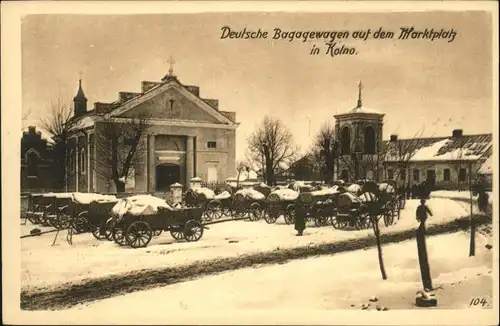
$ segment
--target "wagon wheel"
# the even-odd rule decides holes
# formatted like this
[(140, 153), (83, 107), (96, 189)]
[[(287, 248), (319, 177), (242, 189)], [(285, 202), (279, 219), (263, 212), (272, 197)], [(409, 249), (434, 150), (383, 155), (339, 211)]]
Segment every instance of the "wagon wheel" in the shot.
[(92, 234), (97, 240), (102, 240), (106, 239), (106, 235), (104, 234), (101, 235), (100, 228), (100, 227), (92, 225), (90, 226)]
[(59, 224), (57, 217), (57, 215), (53, 214), (51, 214), (49, 218), (48, 216), (48, 221), (50, 225), (59, 230), (62, 227)]
[(153, 232), (148, 222), (142, 221), (133, 221), (128, 227), (125, 233), (126, 243), (133, 248), (147, 247), (153, 236)]
[(209, 221), (220, 218), (222, 215), (222, 206), (220, 202), (216, 201), (212, 201), (208, 203), (206, 210), (206, 220)]
[(105, 227), (105, 236), (108, 241), (113, 241), (113, 234), (114, 220), (113, 218), (109, 218), (106, 222)]
[(368, 228), (369, 226), (369, 217), (367, 213), (366, 213), (359, 215), (355, 222), (355, 228), (358, 230), (363, 230)]
[(37, 220), (34, 215), (33, 213), (26, 213), (26, 216), (29, 221), (33, 224), (37, 224)]
[(261, 206), (259, 203), (255, 202), (250, 205), (250, 220), (253, 221), (258, 221), (262, 216), (263, 210), (262, 212)]
[(171, 235), (175, 240), (182, 240), (184, 239), (184, 235), (183, 231), (182, 231), (178, 229), (173, 229), (169, 231)]
[(70, 216), (63, 211), (57, 215), (58, 223), (60, 227), (60, 229), (67, 229), (70, 225)]
[(265, 221), (269, 224), (272, 224), (276, 222), (276, 221), (279, 216), (278, 210), (272, 205), (271, 205), (267, 207), (266, 211), (267, 211), (265, 215), (264, 216)]
[(87, 231), (88, 231), (89, 227), (88, 220), (88, 213), (89, 212), (86, 211), (82, 212), (75, 218), (71, 221), (71, 226), (77, 235), (78, 234), (83, 233)]
[(51, 226), (47, 217), (47, 216), (45, 212), (40, 218), (41, 225), (44, 226)]
[(295, 223), (295, 207), (293, 204), (289, 204), (291, 205), (287, 206), (285, 215), (284, 216), (285, 221), (287, 224), (291, 224)]
[(161, 229), (156, 229), (158, 230), (154, 230), (153, 233), (154, 236), (158, 236), (162, 234), (163, 230)]
[(332, 225), (335, 229), (344, 229), (347, 225), (348, 224), (347, 221), (340, 219), (337, 216), (334, 215), (333, 217), (332, 215), (330, 221)]
[(126, 241), (124, 233), (123, 227), (119, 226), (115, 226), (112, 231), (112, 238), (118, 245), (123, 246), (126, 244)]
[(189, 220), (186, 224), (184, 230), (184, 238), (189, 242), (193, 242), (197, 241), (202, 237), (204, 229), (202, 225), (198, 221), (194, 220)]
[(384, 223), (386, 227), (387, 227), (393, 224), (394, 220), (394, 216), (393, 218), (392, 212), (385, 212), (383, 215)]
[(227, 217), (232, 215), (232, 211), (230, 205), (223, 205), (222, 207), (221, 214), (219, 218), (220, 218), (224, 216), (226, 216)]

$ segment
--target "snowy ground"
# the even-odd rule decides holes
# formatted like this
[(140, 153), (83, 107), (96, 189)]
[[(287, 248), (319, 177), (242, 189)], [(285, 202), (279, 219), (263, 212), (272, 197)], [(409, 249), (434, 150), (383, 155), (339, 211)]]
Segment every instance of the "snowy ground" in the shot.
[[(438, 191), (435, 191), (431, 192), (431, 198), (444, 198), (453, 199), (470, 200), (470, 192), (468, 191), (449, 191), (442, 190)], [(487, 192), (488, 196), (488, 201), (489, 205), (493, 205), (493, 202), (494, 198), (492, 192)], [(473, 196), (473, 201), (476, 202), (477, 200), (477, 196)]]
[[(22, 290), (32, 290), (109, 275), (114, 275), (139, 270), (161, 268), (187, 264), (202, 260), (223, 257), (236, 257), (242, 254), (267, 251), (271, 251), (277, 248), (290, 248), (367, 236), (373, 232), (369, 230), (358, 231), (352, 230), (335, 230), (331, 226), (316, 228), (311, 226), (305, 232), (305, 237), (294, 237), (293, 225), (285, 225), (281, 217), (276, 224), (269, 225), (264, 221), (253, 222), (235, 221), (213, 225), (205, 233), (200, 241), (193, 243), (177, 242), (167, 233), (153, 239), (147, 248), (133, 249), (120, 247), (113, 242), (98, 241), (90, 234), (73, 236), (73, 247), (65, 241), (65, 234), (60, 234), (55, 247), (51, 246), (55, 233), (46, 234), (38, 237), (21, 239), (21, 282)], [(428, 225), (441, 224), (469, 214), (468, 204), (448, 199), (432, 198), (427, 203), (435, 215), (428, 220)], [(386, 233), (414, 229), (417, 225), (414, 215), (419, 200), (409, 200), (396, 225), (382, 228), (381, 232)], [(28, 225), (21, 225), (21, 235), (28, 234), (33, 227), (28, 221)]]
[[(111, 316), (118, 316), (113, 321), (118, 323), (142, 316), (157, 317), (156, 322), (165, 322), (171, 316), (177, 316), (181, 321), (181, 316), (201, 316), (206, 313), (246, 310), (300, 311), (346, 309), (360, 310), (362, 304), (370, 303), (369, 310), (376, 310), (376, 305), (390, 309), (414, 309), (415, 291), (422, 289), (415, 240), (410, 240), (398, 244), (384, 245), (383, 251), (388, 280), (381, 280), (376, 249), (371, 249), (293, 261), (286, 264), (267, 267), (243, 269), (150, 290), (123, 295), (74, 307), (65, 311), (54, 312), (54, 316)], [(492, 251), (485, 248), (485, 238), (480, 238), (476, 243), (477, 251), (475, 257), (468, 257), (469, 236), (463, 232), (427, 238), (427, 245), (432, 277), (438, 300), (438, 308), (458, 309), (469, 308), (472, 297), (486, 298), (487, 304), (476, 308), (490, 308), (492, 295)], [(377, 302), (368, 301), (373, 296), (377, 297)], [(313, 315), (309, 322), (315, 321)]]

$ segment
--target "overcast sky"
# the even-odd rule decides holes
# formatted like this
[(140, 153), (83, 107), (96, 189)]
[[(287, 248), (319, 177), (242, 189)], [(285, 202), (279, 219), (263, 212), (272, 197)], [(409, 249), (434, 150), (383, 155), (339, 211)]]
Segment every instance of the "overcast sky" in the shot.
[[(171, 54), (175, 59), (174, 70), (183, 84), (200, 86), (202, 97), (219, 99), (220, 110), (235, 111), (240, 125), (237, 132), (237, 156), (242, 158), (246, 149), (246, 139), (265, 114), (280, 117), (293, 132), (296, 142), (304, 149), (309, 146), (309, 118), (312, 137), (325, 121), (333, 121), (333, 116), (357, 105), (357, 81), (363, 80), (363, 101), (365, 106), (385, 113), (384, 138), (396, 132), (400, 137), (411, 137), (427, 122), (426, 136), (450, 135), (453, 128), (463, 128), (466, 134), (492, 132), (492, 33), (490, 16), (482, 12), (434, 13), (401, 13), (269, 14), (217, 14), (124, 16), (96, 15), (45, 15), (24, 17), (22, 28), (22, 63), (23, 111), (31, 110), (31, 124), (46, 113), (51, 100), (59, 96), (70, 105), (77, 88), (80, 71), (83, 77), (83, 86), (91, 108), (94, 102), (114, 102), (119, 91), (140, 92), (141, 81), (159, 81), (169, 70), (167, 60)], [(413, 26), (417, 28), (454, 29), (458, 34), (453, 42), (420, 40), (414, 41), (387, 40), (345, 41), (346, 45), (357, 46), (357, 56), (326, 56), (324, 42), (313, 42), (323, 51), (319, 56), (308, 55), (313, 43), (264, 40), (220, 40), (221, 27), (226, 25), (235, 30), (261, 28), (272, 33), (274, 27), (284, 30), (342, 30), (377, 29), (381, 26), (398, 34), (400, 26)]]

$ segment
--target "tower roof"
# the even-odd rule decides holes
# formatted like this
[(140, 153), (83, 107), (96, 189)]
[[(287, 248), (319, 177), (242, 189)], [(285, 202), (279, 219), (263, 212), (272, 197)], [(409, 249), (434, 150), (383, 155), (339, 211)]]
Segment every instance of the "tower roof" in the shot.
[(362, 84), (361, 80), (358, 84), (358, 97), (357, 106), (341, 114), (335, 115), (335, 117), (345, 116), (350, 115), (356, 114), (367, 115), (377, 115), (382, 116), (386, 115), (384, 114), (379, 111), (365, 107), (363, 106), (362, 97)]
[(87, 100), (87, 98), (86, 98), (82, 88), (82, 81), (83, 80), (79, 79), (79, 88), (76, 95), (74, 99), (76, 100), (77, 99), (82, 99)]

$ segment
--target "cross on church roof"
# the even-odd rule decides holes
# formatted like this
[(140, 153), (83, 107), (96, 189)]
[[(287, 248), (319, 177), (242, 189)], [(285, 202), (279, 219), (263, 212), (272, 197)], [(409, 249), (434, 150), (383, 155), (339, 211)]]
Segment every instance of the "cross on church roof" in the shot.
[(167, 62), (167, 64), (168, 62), (170, 66), (169, 71), (169, 75), (172, 76), (173, 76), (173, 64), (175, 64), (175, 62), (172, 56), (170, 56)]
[(362, 90), (363, 86), (361, 81), (359, 81), (358, 86), (359, 93), (358, 94), (358, 102), (357, 107), (360, 108), (362, 107)]

